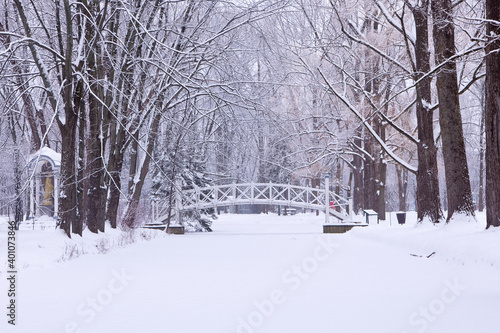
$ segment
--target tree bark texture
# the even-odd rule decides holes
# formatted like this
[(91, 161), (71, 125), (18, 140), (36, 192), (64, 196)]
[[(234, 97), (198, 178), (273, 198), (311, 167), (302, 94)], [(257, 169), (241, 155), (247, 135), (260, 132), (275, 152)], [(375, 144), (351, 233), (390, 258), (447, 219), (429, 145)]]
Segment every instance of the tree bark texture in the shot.
[(418, 142), (417, 146), (418, 158), (417, 185), (417, 216), (419, 222), (427, 217), (433, 222), (437, 222), (443, 217), (440, 200), (437, 160), (437, 148), (434, 141), (433, 120), (433, 112), (430, 108), (432, 99), (431, 90), (431, 77), (422, 78), (430, 69), (429, 35), (428, 26), (429, 2), (426, 0), (412, 9), (416, 27), (415, 56), (416, 71), (414, 80), (421, 80), (416, 86), (417, 101), (416, 104), (416, 112), (418, 128)]
[(101, 54), (98, 29), (99, 22), (102, 18), (99, 12), (99, 4), (94, 2), (87, 3), (86, 0), (84, 3), (90, 16), (86, 25), (86, 41), (88, 50), (87, 63), (89, 75), (92, 80), (90, 83), (89, 102), (89, 134), (90, 146), (88, 159), (89, 175), (89, 184), (87, 210), (87, 224), (90, 231), (96, 233), (99, 231), (104, 232), (106, 194), (104, 184), (104, 145), (103, 140), (104, 134), (104, 130), (102, 125), (104, 108), (103, 104), (104, 98), (103, 89), (101, 81), (104, 77)]
[(62, 144), (61, 157), (61, 172), (60, 176), (61, 180), (60, 189), (61, 187), (60, 196), (59, 216), (61, 220), (60, 227), (64, 230), (68, 237), (70, 237), (71, 223), (76, 220), (77, 205), (76, 176), (75, 160), (76, 154), (75, 150), (76, 146), (75, 134), (77, 127), (77, 116), (71, 112), (71, 113), (66, 112), (66, 125), (60, 129), (61, 131)]
[(140, 169), (139, 177), (138, 181), (134, 183), (132, 194), (125, 214), (123, 223), (130, 228), (134, 228), (137, 214), (137, 210), (139, 206), (140, 198), (145, 179), (148, 172), (151, 160), (151, 155), (153, 151), (158, 133), (159, 126), (162, 114), (159, 110), (158, 110), (153, 119), (149, 134), (147, 147), (146, 150), (146, 155)]
[(22, 222), (23, 218), (23, 211), (22, 188), (22, 169), (20, 155), (20, 149), (18, 146), (18, 141), (16, 127), (17, 120), (14, 119), (14, 115), (13, 113), (9, 119), (10, 130), (12, 141), (15, 147), (13, 152), (14, 162), (14, 188), (15, 192), (14, 209), (14, 217), (15, 229), (18, 230), (18, 225)]
[[(377, 196), (377, 211), (379, 215), (379, 220), (386, 220), (386, 188), (387, 168), (387, 164), (384, 157), (385, 157), (384, 153), (381, 148), (376, 158), (378, 159), (378, 169)], [(385, 127), (381, 122), (382, 121), (377, 121), (377, 132), (381, 139), (385, 142), (386, 138)]]
[(367, 136), (364, 141), (365, 145), (364, 149), (369, 155), (365, 156), (364, 162), (363, 173), (363, 183), (364, 209), (372, 209), (378, 211), (377, 203), (378, 205), (377, 192), (378, 185), (377, 182), (377, 171), (378, 162), (376, 158), (372, 157), (375, 155), (373, 150), (379, 148), (374, 146), (373, 140), (371, 136)]
[[(358, 214), (364, 208), (363, 185), (363, 157), (356, 155), (354, 155), (352, 163), (354, 168), (352, 171), (353, 173), (353, 187), (352, 191), (353, 201), (353, 213)], [(361, 127), (355, 132), (357, 133), (354, 139), (354, 145), (361, 148)]]
[(65, 121), (65, 124), (59, 122), (62, 143), (60, 176), (61, 180), (60, 189), (60, 195), (59, 216), (61, 220), (60, 226), (64, 231), (68, 237), (71, 237), (71, 225), (76, 219), (77, 206), (76, 167), (75, 163), (76, 153), (76, 139), (75, 134), (77, 129), (78, 119), (78, 111), (73, 108), (73, 78), (72, 60), (73, 40), (72, 15), (69, 1), (65, 0), (64, 5), (66, 21), (66, 51), (65, 60), (62, 72), (63, 79), (66, 83), (63, 90), (63, 94)]
[(433, 29), (434, 45), (437, 63), (443, 65), (437, 75), (436, 82), (439, 104), (439, 119), (440, 123), (448, 201), (448, 212), (447, 221), (449, 221), (455, 212), (470, 215), (474, 215), (473, 203), (465, 147), (460, 106), (456, 64), (452, 58), (455, 54), (455, 42), (452, 0), (433, 0), (431, 6), (433, 17)]
[(486, 78), (485, 105), (486, 141), (486, 202), (487, 228), (500, 226), (500, 38), (500, 3), (496, 0), (486, 0), (486, 16), (488, 20), (486, 32), (488, 43), (486, 49)]
[(406, 205), (407, 207), (407, 197), (408, 175), (408, 170), (398, 165), (397, 164), (396, 169), (398, 181), (398, 193), (399, 211), (405, 212), (407, 210)]
[(106, 218), (110, 223), (111, 228), (117, 228), (119, 203), (121, 192), (121, 174), (123, 166), (125, 146), (125, 132), (123, 129), (117, 131), (117, 133), (110, 142), (110, 152), (108, 162), (109, 181), (108, 188), (109, 193), (108, 198), (108, 202), (106, 214)]
[(486, 151), (485, 142), (485, 95), (485, 86), (483, 82), (482, 87), (483, 92), (481, 100), (481, 110), (482, 108), (480, 124), (479, 149), (479, 179), (478, 208), (479, 213), (484, 211), (485, 203), (484, 183), (485, 177), (485, 149)]
[(74, 100), (75, 109), (79, 110), (79, 117), (78, 132), (79, 136), (78, 149), (77, 178), (77, 215), (72, 227), (72, 232), (81, 236), (83, 232), (83, 227), (86, 223), (87, 219), (87, 202), (88, 180), (87, 178), (88, 174), (86, 168), (86, 146), (85, 142), (86, 138), (86, 124), (87, 122), (85, 108), (85, 102), (83, 94), (83, 82), (80, 80), (76, 85)]

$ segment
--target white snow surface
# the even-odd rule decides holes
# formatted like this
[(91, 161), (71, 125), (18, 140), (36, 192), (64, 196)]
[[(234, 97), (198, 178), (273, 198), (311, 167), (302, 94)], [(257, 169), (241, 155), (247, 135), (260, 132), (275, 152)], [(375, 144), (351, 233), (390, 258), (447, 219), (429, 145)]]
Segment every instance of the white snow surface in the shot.
[(83, 238), (75, 236), (70, 240), (49, 224), (42, 230), (25, 224), (17, 234), (16, 326), (7, 324), (7, 220), (0, 218), (0, 258), (5, 264), (0, 267), (0, 301), (3, 309), (0, 332), (82, 332), (103, 333), (107, 332), (240, 333), (302, 333), (361, 332), (365, 333), (460, 332), (498, 333), (500, 327), (500, 230), (484, 230), (484, 214), (479, 214), (476, 222), (460, 216), (447, 225), (416, 224), (415, 212), (408, 212), (406, 225), (398, 225), (394, 213), (379, 225), (356, 228), (344, 234), (322, 234), (324, 215), (298, 214), (294, 216), (260, 215), (222, 215), (213, 225), (213, 233), (169, 235), (156, 231), (137, 230), (133, 234), (115, 230), (96, 235), (86, 232)]

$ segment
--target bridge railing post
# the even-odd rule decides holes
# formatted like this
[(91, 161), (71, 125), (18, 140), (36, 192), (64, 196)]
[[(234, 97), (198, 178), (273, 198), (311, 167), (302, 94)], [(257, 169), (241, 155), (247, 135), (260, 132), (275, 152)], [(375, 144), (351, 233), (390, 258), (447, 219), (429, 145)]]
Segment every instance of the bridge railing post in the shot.
[(158, 215), (157, 210), (158, 212), (157, 203), (156, 199), (152, 199), (151, 204), (151, 218), (152, 222), (156, 221), (158, 219)]
[(287, 187), (287, 196), (288, 206), (290, 206), (291, 202), (291, 184), (289, 183)]
[(218, 197), (219, 193), (217, 192), (219, 192), (219, 188), (216, 186), (214, 186), (214, 190), (213, 193), (214, 197), (214, 201), (216, 209), (217, 209)]
[(326, 173), (325, 176), (325, 219), (325, 224), (329, 224), (329, 219), (330, 211), (329, 213), (330, 208), (329, 191), (329, 173)]
[(270, 181), (268, 185), (269, 187), (269, 196), (268, 198), (270, 202), (273, 202), (273, 189), (272, 184)]
[(251, 203), (254, 204), (255, 200), (255, 184), (253, 182), (250, 184), (251, 190), (250, 188), (251, 192), (250, 190), (251, 194)]

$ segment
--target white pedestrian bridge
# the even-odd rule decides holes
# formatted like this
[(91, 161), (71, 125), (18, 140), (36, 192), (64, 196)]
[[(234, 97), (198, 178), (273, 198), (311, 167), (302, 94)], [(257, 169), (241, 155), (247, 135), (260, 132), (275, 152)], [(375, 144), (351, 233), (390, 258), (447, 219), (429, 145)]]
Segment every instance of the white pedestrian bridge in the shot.
[[(206, 187), (198, 187), (188, 190), (180, 190), (180, 186), (176, 186), (175, 196), (174, 200), (152, 201), (152, 222), (161, 223), (175, 215), (177, 221), (180, 225), (182, 212), (192, 210), (200, 210), (228, 206), (253, 204), (264, 205), (277, 205), (323, 211), (329, 210), (329, 214), (325, 214), (326, 223), (330, 215), (341, 221), (350, 219), (352, 210), (352, 202), (330, 190), (286, 184), (260, 183), (244, 183), (238, 184), (219, 185)], [(329, 188), (328, 183), (328, 178), (325, 178), (325, 188)]]

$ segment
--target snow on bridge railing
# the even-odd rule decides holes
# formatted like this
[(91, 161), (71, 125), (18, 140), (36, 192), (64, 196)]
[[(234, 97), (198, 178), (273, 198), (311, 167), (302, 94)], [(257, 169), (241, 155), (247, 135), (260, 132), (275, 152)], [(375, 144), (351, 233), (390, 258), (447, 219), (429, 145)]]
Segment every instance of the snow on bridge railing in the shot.
[[(218, 185), (202, 188), (196, 188), (182, 192), (182, 210), (199, 209), (236, 204), (260, 203), (269, 204), (285, 204), (294, 205), (300, 207), (325, 210), (325, 193), (324, 189), (312, 188), (287, 184), (255, 183), (247, 183), (243, 184)], [(345, 212), (349, 204), (348, 200), (336, 194), (335, 192), (329, 191), (329, 198), (332, 206)]]
[[(324, 211), (329, 207), (330, 214), (341, 220), (346, 219), (349, 215), (349, 200), (345, 199), (334, 192), (328, 190), (328, 205), (324, 189), (299, 186), (288, 184), (258, 183), (244, 183), (238, 184), (218, 185), (200, 188), (196, 186), (191, 190), (177, 191), (176, 195), (176, 202), (172, 208), (176, 211), (196, 210), (234, 205), (253, 204), (283, 205)], [(162, 207), (157, 203), (153, 210), (154, 221), (165, 217), (165, 212), (168, 207), (168, 203), (162, 205)]]

